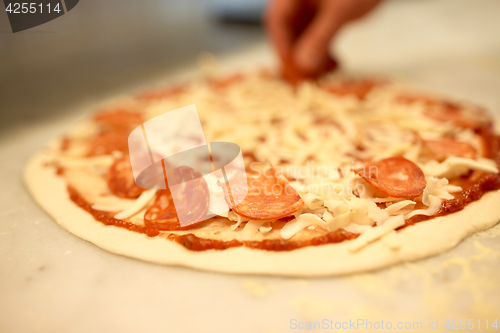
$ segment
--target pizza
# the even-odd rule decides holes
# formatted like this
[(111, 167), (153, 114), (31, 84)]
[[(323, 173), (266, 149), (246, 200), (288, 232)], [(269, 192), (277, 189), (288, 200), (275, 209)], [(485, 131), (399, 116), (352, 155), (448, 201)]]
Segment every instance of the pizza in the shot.
[[(438, 96), (388, 80), (348, 77), (341, 74), (328, 75), (317, 81), (291, 86), (273, 71), (254, 71), (227, 76), (204, 78), (174, 86), (156, 87), (104, 103), (60, 136), (49, 143), (29, 161), (25, 173), (25, 182), (35, 199), (63, 227), (75, 235), (111, 252), (147, 261), (222, 272), (300, 276), (323, 276), (366, 271), (437, 254), (450, 249), (470, 234), (494, 226), (500, 219), (500, 136), (496, 133), (493, 116), (482, 108), (468, 102)], [(218, 182), (208, 182), (189, 166), (178, 166), (172, 172), (182, 179), (197, 179), (196, 193), (202, 195), (209, 190), (223, 197), (230, 208), (207, 219), (187, 225), (180, 223), (179, 216), (189, 202), (173, 202), (172, 188), (153, 189), (140, 187), (135, 180), (129, 155), (128, 138), (132, 130), (151, 119), (194, 103), (208, 142), (232, 142), (240, 147), (245, 166), (248, 191), (238, 203), (234, 202), (235, 191), (229, 191)], [(189, 209), (189, 214), (202, 218), (214, 211), (208, 201)], [(178, 198), (185, 194), (176, 192)]]

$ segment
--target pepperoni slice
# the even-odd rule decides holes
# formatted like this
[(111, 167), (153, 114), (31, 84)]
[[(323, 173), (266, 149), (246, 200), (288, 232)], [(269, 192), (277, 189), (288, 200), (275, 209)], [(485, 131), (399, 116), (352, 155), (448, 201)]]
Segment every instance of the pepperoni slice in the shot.
[(181, 227), (170, 191), (168, 189), (164, 190), (159, 190), (157, 191), (155, 200), (153, 204), (145, 213), (144, 217), (145, 225), (156, 229), (169, 231), (176, 230), (180, 230), (187, 229), (189, 227)]
[[(210, 193), (206, 181), (201, 174), (189, 167), (183, 166), (168, 171), (167, 176), (169, 180), (169, 184), (177, 184), (165, 190), (158, 190), (155, 201), (151, 207), (147, 210), (144, 217), (146, 225), (152, 227), (162, 230), (180, 230), (187, 229), (202, 219), (208, 214)], [(179, 220), (179, 215), (184, 225), (190, 224), (186, 226), (181, 226)], [(173, 197), (176, 198), (175, 205)]]
[[(244, 200), (234, 206), (233, 195), (238, 197), (238, 193), (230, 193), (225, 185), (222, 185), (225, 195), (226, 201), (235, 213), (253, 220), (274, 220), (289, 216), (302, 209), (304, 203), (298, 194), (284, 178), (277, 176), (276, 171), (273, 167), (268, 167), (258, 171), (258, 176), (247, 176), (248, 193)], [(230, 190), (239, 192), (244, 190), (243, 187), (236, 187), (232, 186)]]
[[(174, 168), (173, 172), (167, 171), (167, 175), (168, 181), (172, 195), (176, 200), (176, 207), (178, 215), (185, 225), (198, 221), (207, 215), (210, 201), (210, 194), (207, 182), (200, 173), (189, 167), (185, 166)], [(178, 184), (173, 186), (172, 184)]]
[(145, 101), (152, 101), (164, 99), (176, 96), (182, 93), (186, 90), (186, 87), (182, 85), (178, 85), (178, 86), (163, 88), (152, 90), (147, 91), (142, 93), (137, 96), (137, 99)]
[(374, 88), (383, 84), (383, 82), (379, 80), (371, 79), (365, 79), (361, 80), (345, 80), (339, 83), (329, 83), (323, 84), (323, 88), (329, 92), (336, 95), (341, 96), (354, 96), (361, 100), (365, 99), (366, 97)]
[(295, 68), (292, 57), (291, 56), (284, 59), (282, 69), (282, 73), (283, 77), (290, 85), (295, 86), (299, 84), (301, 82), (311, 78), (303, 74)]
[(144, 189), (136, 185), (130, 161), (129, 155), (125, 155), (117, 159), (116, 159), (109, 169), (106, 176), (106, 180), (109, 188), (114, 195), (124, 198), (137, 198), (144, 190)]
[(465, 107), (457, 103), (425, 96), (417, 95), (401, 94), (395, 99), (398, 103), (410, 105), (419, 102), (428, 107), (423, 113), (428, 117), (443, 122), (450, 122), (460, 127), (474, 129), (478, 129), (483, 128), (492, 122), (486, 111), (478, 107), (465, 108)]
[(414, 163), (402, 157), (391, 157), (372, 163), (365, 165), (365, 167), (354, 171), (370, 184), (382, 192), (391, 197), (400, 198), (415, 198), (422, 194), (426, 186), (426, 182), (424, 174), (420, 168)]
[(296, 86), (303, 81), (309, 80), (313, 81), (317, 79), (317, 77), (330, 71), (332, 71), (338, 67), (338, 63), (334, 59), (330, 58), (328, 60), (321, 72), (317, 75), (313, 75), (309, 73), (305, 73), (296, 67), (296, 66), (291, 55), (290, 55), (283, 59), (282, 74), (284, 79), (292, 86)]
[(87, 156), (93, 156), (110, 154), (115, 150), (123, 152), (128, 152), (128, 132), (122, 131), (106, 131), (98, 134), (91, 139), (88, 145)]
[(92, 119), (99, 124), (112, 130), (128, 130), (133, 128), (141, 124), (144, 120), (142, 114), (138, 112), (130, 111), (126, 109), (121, 108), (117, 108), (117, 109), (105, 111), (96, 114)]
[(439, 140), (428, 140), (424, 141), (426, 146), (435, 156), (436, 160), (441, 161), (451, 156), (469, 158), (473, 159), (476, 158), (477, 153), (474, 147), (465, 142), (461, 142), (448, 138), (443, 138)]
[(479, 108), (470, 109), (466, 110), (460, 107), (456, 104), (444, 103), (446, 104), (440, 104), (440, 106), (436, 112), (429, 111), (424, 114), (429, 117), (437, 120), (443, 122), (451, 122), (459, 127), (473, 129), (480, 129), (488, 125), (491, 121), (489, 117), (485, 111)]
[(208, 80), (209, 83), (213, 88), (218, 89), (224, 89), (229, 87), (232, 85), (240, 82), (243, 81), (244, 77), (242, 74), (237, 73), (237, 74), (222, 78), (213, 78)]

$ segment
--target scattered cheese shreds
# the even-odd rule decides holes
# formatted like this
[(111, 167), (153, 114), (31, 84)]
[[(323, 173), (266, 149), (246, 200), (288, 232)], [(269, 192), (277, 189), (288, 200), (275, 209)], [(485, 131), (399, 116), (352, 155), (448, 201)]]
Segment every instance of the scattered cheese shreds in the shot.
[(297, 218), (285, 224), (281, 230), (281, 237), (284, 239), (289, 239), (302, 230), (312, 225), (319, 226), (326, 229), (326, 223), (321, 219), (317, 216), (313, 214), (306, 213), (301, 215)]
[(260, 232), (265, 234), (266, 233), (270, 232), (272, 230), (272, 226), (271, 222), (267, 222), (263, 224), (259, 229)]
[(302, 198), (306, 207), (312, 210), (314, 210), (322, 207), (323, 205), (323, 201), (320, 196), (312, 193), (306, 193)]
[(334, 220), (334, 216), (328, 211), (325, 211), (322, 216), (323, 220), (327, 223), (332, 222)]
[(404, 225), (405, 223), (403, 216), (400, 215), (389, 218), (383, 225), (374, 227), (361, 234), (359, 237), (351, 241), (350, 242), (348, 248), (350, 251), (354, 252), (358, 251), (364, 247), (369, 244), (399, 227)]
[(234, 221), (238, 222), (234, 224), (230, 227), (232, 231), (236, 230), (241, 224), (241, 223), (245, 222), (249, 220), (248, 218), (245, 218), (237, 214), (232, 211), (228, 212), (228, 218), (230, 221)]
[(393, 215), (399, 212), (401, 209), (406, 207), (410, 205), (415, 205), (416, 203), (416, 202), (409, 200), (405, 200), (393, 204), (387, 207), (385, 210), (389, 215)]
[(249, 220), (243, 229), (242, 233), (242, 237), (243, 241), (248, 241), (253, 240), (253, 239), (255, 235), (259, 230), (259, 229), (264, 223), (269, 221), (251, 220)]
[(414, 216), (418, 215), (422, 215), (431, 216), (437, 213), (439, 210), (441, 206), (442, 200), (439, 198), (435, 196), (431, 195), (429, 195), (429, 207), (426, 209), (418, 209), (413, 211), (404, 216), (405, 219), (409, 219)]
[(427, 206), (429, 206), (429, 195), (433, 195), (441, 199), (447, 200), (455, 198), (451, 193), (461, 192), (462, 188), (454, 185), (449, 185), (448, 179), (444, 178), (438, 178), (431, 176), (428, 177), (426, 177), (427, 185), (422, 196), (422, 203)]
[(351, 223), (344, 227), (343, 228), (343, 229), (349, 232), (354, 233), (361, 234), (367, 231), (368, 230), (372, 229), (372, 227), (368, 225), (360, 225), (355, 223)]
[(426, 176), (431, 176), (450, 179), (451, 178), (457, 177), (466, 173), (470, 170), (480, 171), (492, 173), (498, 173), (499, 171), (497, 167), (490, 160), (483, 158), (478, 159), (477, 161), (472, 159), (457, 157), (450, 157), (440, 163), (432, 161), (420, 166)]
[[(387, 229), (390, 234), (383, 238), (384, 243), (391, 242), (396, 233), (389, 230), (392, 225), (416, 215), (432, 215), (438, 212), (442, 201), (453, 198), (452, 194), (462, 190), (459, 186), (449, 185), (448, 179), (472, 170), (499, 172), (493, 161), (481, 158), (476, 160), (454, 157), (450, 157), (442, 163), (434, 161), (419, 165), (425, 173), (427, 185), (422, 196), (411, 200), (400, 198), (389, 198), (351, 171), (362, 165), (361, 159), (380, 159), (402, 154), (417, 164), (421, 157), (425, 158), (421, 140), (416, 139), (415, 132), (425, 139), (438, 139), (454, 132), (461, 141), (481, 140), (473, 131), (460, 129), (448, 124), (435, 121), (423, 115), (423, 105), (405, 105), (394, 101), (401, 93), (398, 88), (388, 84), (377, 88), (362, 101), (352, 97), (338, 96), (313, 85), (302, 85), (297, 92), (277, 80), (263, 79), (258, 75), (242, 75), (236, 85), (228, 84), (221, 99), (214, 97), (212, 84), (204, 82), (189, 86), (178, 97), (153, 103), (147, 108), (148, 117), (160, 115), (167, 109), (175, 109), (182, 106), (186, 100), (205, 106), (199, 110), (200, 119), (205, 122), (203, 127), (206, 135), (214, 140), (235, 142), (244, 151), (253, 153), (256, 159), (277, 165), (284, 164), (284, 175), (297, 180), (290, 183), (299, 193), (305, 204), (302, 210), (294, 214), (295, 219), (285, 224), (281, 231), (282, 237), (288, 239), (305, 229), (321, 228), (331, 232), (340, 228), (351, 232), (376, 235)], [(257, 232), (266, 233), (272, 231), (272, 221), (254, 221), (241, 217), (231, 211), (222, 214), (235, 223), (230, 226), (233, 231), (243, 225), (242, 236), (244, 240), (255, 239)], [(234, 111), (229, 114), (214, 113), (222, 106)], [(417, 202), (422, 202), (428, 208), (411, 211)], [(378, 208), (377, 203), (388, 203), (385, 209)], [(224, 211), (219, 207), (210, 207), (214, 211)], [(309, 164), (310, 156), (314, 156), (314, 164)], [(107, 161), (97, 161), (93, 164), (99, 165)], [(353, 155), (359, 159), (353, 162)], [(118, 215), (126, 213), (128, 209)]]
[(121, 212), (116, 215), (115, 214), (115, 218), (120, 219), (124, 219), (132, 216), (139, 212), (142, 209), (152, 200), (156, 193), (156, 190), (149, 190), (143, 192), (130, 206)]

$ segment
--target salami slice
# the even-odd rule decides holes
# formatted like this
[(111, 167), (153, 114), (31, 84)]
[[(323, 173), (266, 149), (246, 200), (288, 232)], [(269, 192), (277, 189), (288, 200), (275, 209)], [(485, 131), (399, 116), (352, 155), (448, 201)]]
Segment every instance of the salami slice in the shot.
[(124, 131), (107, 131), (96, 134), (90, 141), (88, 145), (87, 156), (91, 156), (111, 154), (114, 151), (128, 152), (128, 132)]
[(424, 141), (426, 146), (434, 155), (436, 160), (441, 161), (451, 156), (469, 158), (474, 159), (477, 155), (476, 149), (467, 143), (458, 141), (448, 138), (443, 138), (439, 140), (428, 140)]
[(137, 99), (145, 101), (154, 101), (168, 98), (176, 96), (182, 93), (186, 90), (186, 87), (182, 85), (178, 85), (178, 86), (163, 88), (152, 90), (147, 91), (142, 93), (137, 96)]
[[(256, 220), (274, 220), (289, 216), (302, 209), (304, 203), (297, 192), (291, 186), (286, 179), (277, 175), (276, 170), (272, 167), (267, 167), (258, 172), (258, 176), (247, 176), (248, 193), (244, 200), (234, 206), (233, 194), (223, 183), (222, 186), (226, 197), (226, 201), (235, 213), (241, 216)], [(230, 190), (234, 190), (233, 186)]]
[(377, 189), (391, 197), (400, 198), (415, 198), (422, 194), (426, 186), (425, 176), (421, 169), (414, 163), (402, 157), (392, 157), (365, 165), (365, 167), (355, 171), (357, 174)]
[(345, 80), (339, 83), (335, 84), (330, 83), (323, 85), (324, 89), (333, 94), (340, 96), (353, 96), (361, 100), (365, 99), (366, 97), (374, 88), (383, 84), (383, 82), (379, 80), (371, 79), (366, 79), (362, 80)]
[(168, 182), (172, 196), (174, 200), (178, 216), (183, 225), (194, 223), (203, 219), (207, 214), (210, 202), (210, 194), (207, 182), (200, 173), (189, 167), (185, 166), (174, 168), (173, 172), (167, 171)]
[(181, 227), (178, 219), (176, 210), (169, 189), (164, 190), (159, 190), (157, 191), (155, 200), (152, 206), (148, 208), (144, 215), (144, 219), (146, 226), (162, 230), (170, 231), (187, 229), (187, 227)]
[[(202, 220), (208, 213), (210, 195), (208, 185), (202, 175), (191, 168), (182, 166), (168, 172), (169, 185), (175, 184), (167, 189), (158, 191), (154, 203), (146, 212), (144, 217), (146, 225), (150, 227), (154, 227), (160, 230), (180, 230), (187, 229), (192, 226), (196, 222)], [(179, 217), (182, 219), (184, 227), (180, 224)]]
[(396, 99), (396, 101), (402, 104), (413, 104), (419, 102), (427, 106), (427, 108), (424, 113), (428, 117), (443, 122), (450, 122), (457, 126), (472, 129), (479, 129), (483, 128), (489, 124), (491, 120), (487, 113), (482, 109), (478, 107), (471, 107), (467, 108), (457, 103), (425, 96), (417, 95), (401, 94)]
[(120, 108), (104, 111), (97, 114), (93, 117), (94, 121), (110, 130), (120, 131), (121, 130), (129, 130), (141, 124), (144, 120), (142, 114), (138, 112), (130, 111), (126, 109)]
[(114, 195), (124, 198), (137, 198), (144, 190), (144, 189), (136, 185), (134, 178), (129, 155), (125, 155), (117, 159), (116, 159), (109, 169), (106, 176), (106, 180), (109, 188)]
[(491, 122), (488, 116), (485, 111), (479, 108), (469, 109), (463, 109), (459, 107), (455, 104), (441, 104), (441, 105), (437, 112), (425, 112), (426, 116), (433, 118), (439, 121), (446, 122), (451, 122), (457, 126), (464, 128), (474, 129), (480, 129), (486, 126)]
[(283, 77), (290, 85), (295, 86), (299, 84), (301, 82), (310, 78), (302, 74), (296, 69), (291, 56), (284, 59), (282, 69), (282, 73)]
[(208, 81), (214, 89), (223, 89), (227, 88), (236, 83), (241, 82), (244, 78), (245, 77), (241, 74), (238, 73), (224, 78), (213, 79), (209, 79)]
[(309, 80), (310, 81), (316, 81), (317, 77), (330, 71), (332, 71), (338, 67), (338, 63), (333, 59), (330, 56), (321, 72), (316, 74), (306, 73), (302, 72), (295, 64), (292, 55), (290, 55), (283, 59), (282, 68), (282, 74), (284, 79), (292, 86), (296, 86), (303, 81)]

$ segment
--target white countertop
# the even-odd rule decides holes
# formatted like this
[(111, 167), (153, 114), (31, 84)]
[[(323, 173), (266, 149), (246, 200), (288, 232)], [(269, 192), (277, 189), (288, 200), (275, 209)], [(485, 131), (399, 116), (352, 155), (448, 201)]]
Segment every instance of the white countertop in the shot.
[[(376, 322), (421, 321), (425, 332), (429, 322), (439, 320), (440, 331), (446, 319), (472, 319), (477, 326), (477, 319), (488, 320), (500, 319), (500, 225), (468, 238), (448, 253), (417, 262), (399, 265), (379, 272), (342, 277), (314, 279), (294, 279), (216, 274), (181, 268), (155, 265), (111, 254), (70, 234), (61, 228), (33, 202), (22, 184), (22, 168), (28, 158), (50, 138), (63, 130), (80, 112), (69, 112), (59, 119), (17, 127), (0, 134), (0, 332), (292, 332), (291, 319), (299, 322), (328, 320), (345, 321), (361, 319)], [(472, 100), (500, 113), (500, 2), (492, 0), (407, 1), (389, 1), (367, 20), (348, 28), (339, 38), (336, 48), (347, 71), (389, 75)], [(243, 66), (272, 63), (272, 54), (265, 44), (253, 46), (222, 61), (226, 69)]]

